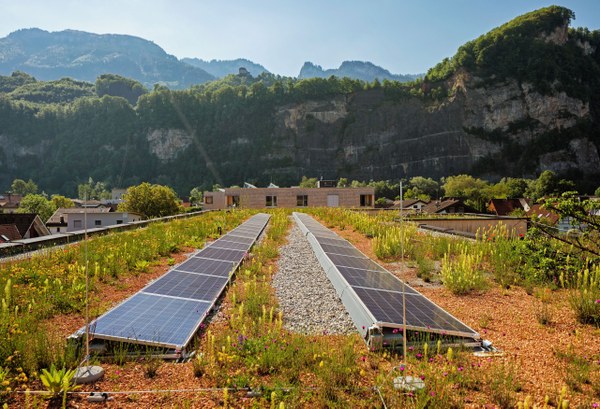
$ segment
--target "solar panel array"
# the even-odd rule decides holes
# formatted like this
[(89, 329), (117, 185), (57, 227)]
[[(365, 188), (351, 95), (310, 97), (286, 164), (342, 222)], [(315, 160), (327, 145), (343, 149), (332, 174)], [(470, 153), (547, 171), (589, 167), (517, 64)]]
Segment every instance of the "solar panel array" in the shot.
[(481, 338), (476, 332), (363, 254), (350, 243), (306, 214), (293, 213), (301, 228), (307, 235), (312, 246), (359, 330), (367, 338), (369, 328), (373, 326), (384, 332), (384, 328), (403, 328), (403, 297), (406, 301), (406, 329), (444, 334), (477, 340)]
[[(148, 285), (137, 293), (91, 323), (90, 330), (95, 339), (122, 341), (179, 349), (183, 349), (189, 342), (225, 288), (231, 277), (267, 224), (270, 216), (266, 214), (257, 214), (241, 225), (232, 230), (207, 246)], [(80, 337), (85, 329), (80, 329), (77, 333)]]

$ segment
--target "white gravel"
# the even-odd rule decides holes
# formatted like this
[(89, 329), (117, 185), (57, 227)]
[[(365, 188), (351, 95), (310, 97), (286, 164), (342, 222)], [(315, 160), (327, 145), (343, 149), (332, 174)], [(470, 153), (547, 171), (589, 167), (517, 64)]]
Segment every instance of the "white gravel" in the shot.
[(331, 283), (317, 259), (308, 241), (299, 228), (294, 224), (288, 237), (288, 243), (280, 248), (280, 257), (278, 263), (278, 270), (272, 280), (280, 308), (283, 312), (284, 327), (289, 330), (304, 334), (347, 334), (355, 332), (356, 328)]

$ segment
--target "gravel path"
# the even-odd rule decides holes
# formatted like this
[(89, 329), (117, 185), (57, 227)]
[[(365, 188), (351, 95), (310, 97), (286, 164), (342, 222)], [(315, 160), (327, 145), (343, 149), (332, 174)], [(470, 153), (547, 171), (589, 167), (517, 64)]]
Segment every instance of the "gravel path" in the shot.
[(317, 259), (309, 243), (295, 223), (294, 224), (288, 237), (288, 244), (280, 248), (280, 257), (278, 263), (278, 270), (272, 280), (284, 319), (284, 327), (289, 330), (305, 334), (348, 334), (356, 331), (353, 323), (336, 293), (334, 288)]

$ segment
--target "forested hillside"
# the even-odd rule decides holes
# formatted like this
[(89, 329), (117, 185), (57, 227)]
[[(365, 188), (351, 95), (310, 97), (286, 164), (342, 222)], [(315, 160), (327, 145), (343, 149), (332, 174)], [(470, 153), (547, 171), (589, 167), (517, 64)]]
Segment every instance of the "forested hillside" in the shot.
[(455, 56), (432, 68), (424, 79), (406, 83), (387, 80), (368, 83), (347, 78), (292, 79), (264, 73), (257, 76), (234, 75), (179, 91), (157, 86), (150, 90), (138, 81), (115, 75), (102, 75), (93, 84), (71, 80), (41, 81), (20, 71), (0, 78), (0, 190), (15, 178), (34, 179), (43, 190), (72, 195), (77, 185), (90, 177), (116, 187), (147, 181), (171, 185), (182, 195), (195, 186), (230, 185), (246, 181), (263, 186), (271, 182), (283, 186), (295, 183), (304, 175), (329, 178), (342, 177), (359, 180), (379, 180), (418, 176), (440, 177), (467, 172), (494, 180), (506, 176), (535, 177), (546, 168), (580, 183), (580, 190), (586, 190), (585, 182), (593, 181), (592, 192), (600, 175), (599, 33), (568, 28), (572, 13), (561, 7), (548, 7), (520, 17), (461, 47)]

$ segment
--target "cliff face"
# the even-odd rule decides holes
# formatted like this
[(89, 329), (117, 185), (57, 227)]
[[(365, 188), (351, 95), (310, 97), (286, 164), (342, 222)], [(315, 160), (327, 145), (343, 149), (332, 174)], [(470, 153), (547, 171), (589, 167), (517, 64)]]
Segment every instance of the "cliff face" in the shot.
[(290, 166), (268, 170), (271, 175), (281, 173), (295, 176), (305, 174), (328, 177), (346, 177), (360, 180), (393, 178), (418, 175), (438, 177), (464, 172), (472, 173), (476, 164), (495, 158), (500, 161), (495, 172), (493, 166), (487, 166), (486, 173), (492, 177), (501, 177), (511, 170), (510, 162), (528, 161), (532, 173), (547, 169), (563, 172), (575, 169), (587, 174), (600, 173), (600, 159), (596, 145), (589, 138), (580, 138), (558, 144), (560, 149), (546, 151), (540, 156), (526, 157), (527, 150), (523, 149), (520, 157), (509, 157), (503, 151), (509, 146), (529, 146), (536, 143), (539, 137), (554, 132), (561, 133), (590, 118), (589, 104), (568, 96), (563, 91), (543, 96), (526, 84), (519, 85), (516, 81), (485, 87), (480, 82), (463, 74), (452, 77), (453, 97), (441, 104), (426, 103), (416, 98), (393, 102), (385, 98), (381, 90), (363, 91), (348, 97), (339, 97), (324, 101), (311, 101), (277, 108), (272, 149), (262, 160), (275, 157), (286, 158)]

